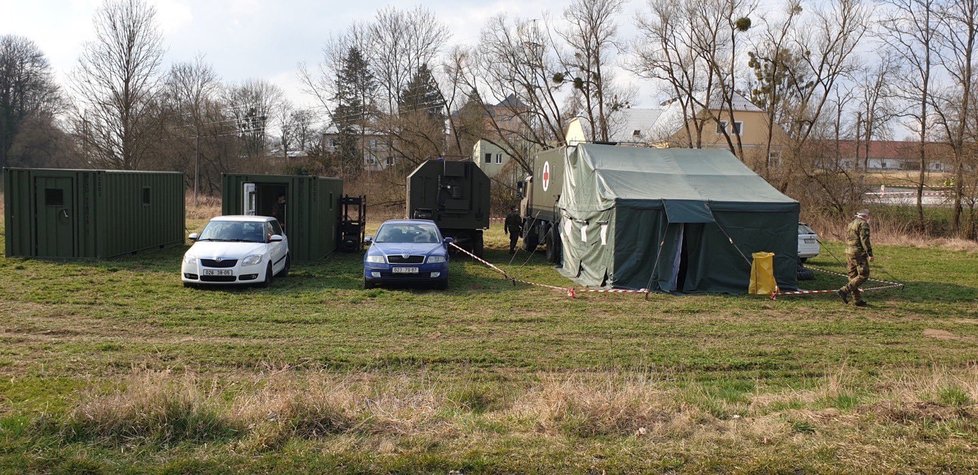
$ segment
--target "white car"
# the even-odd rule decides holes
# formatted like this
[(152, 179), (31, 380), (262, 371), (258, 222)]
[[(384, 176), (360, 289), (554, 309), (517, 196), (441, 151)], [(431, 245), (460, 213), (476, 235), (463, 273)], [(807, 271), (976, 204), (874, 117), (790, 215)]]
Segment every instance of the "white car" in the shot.
[(211, 219), (200, 234), (194, 233), (188, 236), (194, 243), (184, 256), (181, 268), (181, 275), (184, 286), (192, 286), (200, 284), (257, 284), (268, 287), (276, 274), (282, 278), (288, 275), (290, 264), (287, 239), (275, 217), (253, 216), (223, 216)]
[(798, 228), (798, 255), (800, 262), (805, 263), (809, 258), (816, 257), (820, 252), (820, 247), (818, 235), (810, 226), (805, 223), (799, 223)]

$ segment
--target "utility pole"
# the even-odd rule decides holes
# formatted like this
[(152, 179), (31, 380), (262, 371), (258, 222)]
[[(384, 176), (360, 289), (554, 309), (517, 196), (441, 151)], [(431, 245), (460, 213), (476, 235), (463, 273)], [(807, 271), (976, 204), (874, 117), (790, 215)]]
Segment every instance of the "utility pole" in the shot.
[(195, 162), (194, 185), (194, 205), (197, 206), (198, 204), (199, 175), (200, 167), (200, 132), (198, 128), (195, 135)]

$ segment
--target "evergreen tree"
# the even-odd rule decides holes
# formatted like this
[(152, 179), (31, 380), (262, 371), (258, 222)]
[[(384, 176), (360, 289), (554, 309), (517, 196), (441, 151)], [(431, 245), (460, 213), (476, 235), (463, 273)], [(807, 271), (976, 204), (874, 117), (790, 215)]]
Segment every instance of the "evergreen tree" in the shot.
[(336, 104), (333, 114), (333, 124), (336, 128), (339, 136), (337, 152), (341, 170), (349, 176), (355, 176), (363, 170), (365, 138), (375, 109), (374, 98), (377, 86), (376, 81), (362, 52), (357, 47), (351, 47), (348, 52), (336, 77), (336, 93), (334, 97)]
[(401, 95), (401, 99), (398, 110), (402, 113), (424, 111), (432, 121), (443, 122), (445, 118), (442, 96), (437, 83), (430, 70), (426, 64), (422, 64), (405, 87)]

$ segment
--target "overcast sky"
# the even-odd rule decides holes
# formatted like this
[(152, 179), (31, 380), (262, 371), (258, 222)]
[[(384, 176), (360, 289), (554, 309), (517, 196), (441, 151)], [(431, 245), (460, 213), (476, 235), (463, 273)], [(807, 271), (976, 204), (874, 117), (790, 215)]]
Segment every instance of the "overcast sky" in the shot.
[[(357, 20), (369, 21), (377, 10), (389, 6), (405, 9), (414, 8), (414, 3), (373, 0), (279, 0), (148, 0), (157, 9), (157, 18), (167, 50), (164, 68), (175, 62), (190, 61), (198, 54), (203, 54), (225, 83), (237, 83), (251, 78), (268, 80), (283, 88), (290, 99), (299, 104), (311, 104), (311, 99), (303, 94), (297, 78), (297, 65), (301, 62), (314, 65), (320, 62), (321, 50), (330, 35), (339, 34)], [(17, 34), (33, 40), (48, 57), (61, 85), (67, 85), (69, 74), (76, 64), (85, 42), (94, 39), (92, 19), (102, 0), (0, 0), (0, 34)], [(433, 12), (452, 32), (451, 44), (476, 44), (481, 23), (500, 12), (513, 17), (536, 18), (557, 17), (570, 0), (426, 0), (422, 4)], [(637, 106), (652, 106), (651, 92), (637, 98)], [(623, 14), (621, 20), (623, 29), (631, 30), (631, 14)], [(644, 4), (644, 0), (631, 0), (632, 4)]]

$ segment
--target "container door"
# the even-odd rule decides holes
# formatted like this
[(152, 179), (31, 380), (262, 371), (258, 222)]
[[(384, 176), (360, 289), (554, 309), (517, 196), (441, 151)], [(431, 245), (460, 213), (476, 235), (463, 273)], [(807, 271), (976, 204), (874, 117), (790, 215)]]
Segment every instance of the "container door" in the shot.
[(74, 224), (75, 216), (73, 179), (69, 177), (35, 177), (35, 183), (36, 255), (40, 257), (74, 257)]
[(243, 183), (243, 215), (256, 215), (257, 205), (257, 195), (255, 183)]

